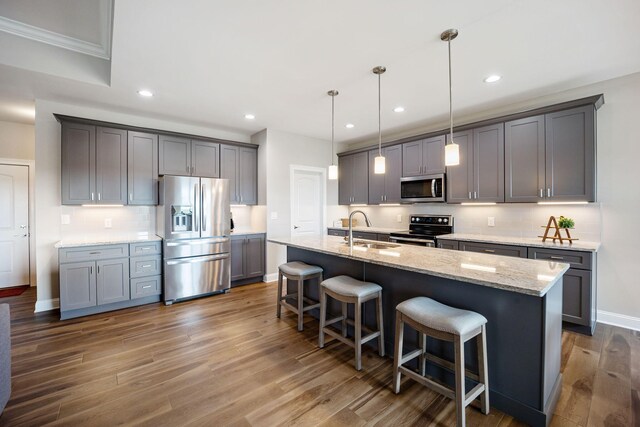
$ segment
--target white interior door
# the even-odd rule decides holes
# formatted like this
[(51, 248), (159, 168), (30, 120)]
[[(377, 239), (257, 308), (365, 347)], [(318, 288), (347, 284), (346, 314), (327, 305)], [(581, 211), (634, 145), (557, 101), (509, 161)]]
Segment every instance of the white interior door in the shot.
[(28, 167), (16, 165), (0, 165), (0, 288), (16, 286), (29, 284), (29, 256), (28, 201)]
[(323, 173), (319, 171), (300, 169), (294, 169), (292, 176), (292, 215), (291, 220), (292, 230), (291, 232), (292, 236), (303, 235), (318, 235), (322, 234), (324, 215), (324, 180)]

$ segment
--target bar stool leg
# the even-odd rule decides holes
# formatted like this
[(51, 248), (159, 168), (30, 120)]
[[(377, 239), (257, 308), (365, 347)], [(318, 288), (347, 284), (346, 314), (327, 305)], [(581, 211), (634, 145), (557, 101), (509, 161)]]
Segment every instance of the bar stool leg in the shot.
[(298, 319), (298, 331), (303, 331), (303, 316), (304, 315), (303, 310), (303, 294), (304, 276), (299, 276), (297, 285), (298, 293), (297, 299)]
[(326, 319), (327, 303), (327, 296), (321, 285), (320, 287), (320, 314), (319, 335), (318, 344), (319, 348), (324, 348), (324, 331)]
[(419, 364), (420, 374), (425, 377), (426, 371), (426, 345), (427, 339), (426, 334), (418, 332), (419, 334), (419, 346), (422, 352), (420, 356), (419, 357)]
[(347, 337), (347, 317), (348, 307), (346, 302), (342, 302), (342, 318), (343, 316), (342, 323), (342, 335), (343, 337)]
[(478, 358), (479, 374), (479, 382), (485, 385), (485, 391), (480, 395), (481, 405), (481, 410), (483, 414), (489, 414), (490, 409), (489, 396), (489, 386), (487, 374), (488, 370), (487, 357), (486, 330), (486, 325), (481, 326), (481, 333), (476, 338)]
[(359, 372), (362, 368), (361, 356), (362, 352), (362, 346), (361, 342), (362, 334), (362, 303), (359, 298), (355, 304), (355, 335), (354, 339), (355, 349), (355, 367)]
[(395, 331), (394, 361), (393, 376), (393, 383), (394, 393), (398, 394), (400, 391), (401, 374), (399, 371), (400, 361), (402, 357), (403, 345), (404, 323), (402, 319), (402, 314), (396, 312)]
[(279, 271), (278, 278), (278, 286), (277, 307), (277, 318), (281, 318), (281, 305), (282, 295), (283, 279), (283, 275), (281, 271)]
[(377, 305), (377, 324), (380, 334), (378, 338), (379, 354), (383, 358), (385, 355), (384, 333), (383, 320), (382, 297), (382, 292), (379, 292), (376, 303)]
[(460, 336), (455, 336), (454, 340), (455, 356), (455, 397), (457, 421), (457, 427), (465, 427), (466, 424), (465, 419), (465, 406), (464, 404), (466, 395), (465, 386), (465, 371), (464, 342)]

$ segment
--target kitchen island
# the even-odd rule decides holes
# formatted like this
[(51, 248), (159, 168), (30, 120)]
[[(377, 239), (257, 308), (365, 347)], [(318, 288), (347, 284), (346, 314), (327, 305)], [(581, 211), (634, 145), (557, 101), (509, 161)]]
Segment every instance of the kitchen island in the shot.
[[(416, 296), (427, 296), (447, 305), (480, 313), (488, 319), (487, 332), (490, 394), (491, 405), (531, 425), (542, 426), (550, 422), (561, 387), (562, 276), (570, 267), (563, 263), (503, 257), (492, 255), (404, 245), (376, 249), (364, 246), (348, 247), (340, 237), (328, 236), (270, 238), (269, 242), (287, 245), (287, 261), (300, 261), (322, 266), (325, 278), (343, 274), (362, 280), (378, 283), (383, 289), (383, 311), (387, 354), (393, 354), (395, 308), (398, 303)], [(453, 346), (430, 338), (428, 351), (448, 360), (453, 360)], [(429, 363), (428, 374), (452, 386), (454, 378), (451, 371)], [(477, 371), (475, 345), (470, 341), (466, 346), (468, 370)], [(417, 345), (417, 333), (405, 333), (406, 352)], [(365, 323), (372, 324), (374, 313), (373, 307), (365, 307)], [(317, 284), (311, 283), (305, 294), (317, 300)], [(337, 304), (328, 308), (336, 313), (340, 310)], [(468, 378), (467, 390), (475, 384)]]

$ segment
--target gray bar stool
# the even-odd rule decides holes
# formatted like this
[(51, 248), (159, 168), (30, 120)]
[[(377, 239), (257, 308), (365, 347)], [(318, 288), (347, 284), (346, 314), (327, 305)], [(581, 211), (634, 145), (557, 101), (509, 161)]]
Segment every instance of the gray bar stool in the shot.
[[(361, 361), (362, 345), (373, 339), (378, 338), (378, 347), (380, 356), (385, 356), (382, 305), (382, 288), (378, 284), (360, 281), (345, 275), (328, 279), (322, 282), (320, 288), (320, 312), (319, 347), (324, 348), (324, 333), (328, 334), (355, 349), (355, 370), (361, 370), (362, 366)], [(362, 324), (362, 304), (372, 299), (376, 299), (377, 326), (378, 330), (374, 332)], [(342, 303), (342, 315), (329, 320), (326, 319), (327, 309), (327, 295)], [(355, 313), (353, 321), (347, 317), (347, 305), (350, 303), (355, 305)], [(355, 335), (353, 340), (347, 338), (347, 323), (353, 325), (355, 329)], [(341, 321), (341, 333), (327, 326)], [(362, 337), (362, 329), (369, 333)]]
[[(283, 264), (279, 266), (278, 286), (277, 317), (281, 318), (281, 308), (285, 307), (298, 315), (298, 323), (297, 327), (298, 331), (303, 331), (303, 318), (304, 312), (320, 306), (319, 302), (310, 299), (304, 296), (303, 287), (304, 281), (318, 278), (321, 283), (323, 279), (323, 270), (321, 267), (307, 264), (303, 262), (294, 261)], [(283, 277), (287, 277), (287, 281), (292, 280), (297, 282), (297, 292), (289, 294), (282, 295), (283, 281)], [(288, 298), (295, 298), (298, 306), (294, 306), (285, 300)], [(306, 301), (308, 305), (304, 305)]]
[[(480, 395), (482, 413), (489, 414), (489, 393), (486, 336), (486, 318), (480, 314), (447, 306), (427, 297), (415, 297), (399, 304), (396, 308), (394, 371), (394, 391), (397, 395), (400, 391), (401, 373), (442, 394), (456, 401), (457, 426), (465, 426), (465, 408)], [(479, 370), (478, 375), (466, 371), (466, 376), (477, 381), (478, 385), (465, 394), (465, 369), (464, 343), (476, 336)], [(428, 353), (426, 349), (426, 336), (455, 343), (455, 364)], [(455, 388), (451, 389), (425, 377), (427, 359), (431, 362), (449, 369), (455, 372)], [(405, 322), (419, 333), (419, 348), (403, 356), (402, 352), (404, 327)], [(401, 365), (419, 356), (419, 374)]]

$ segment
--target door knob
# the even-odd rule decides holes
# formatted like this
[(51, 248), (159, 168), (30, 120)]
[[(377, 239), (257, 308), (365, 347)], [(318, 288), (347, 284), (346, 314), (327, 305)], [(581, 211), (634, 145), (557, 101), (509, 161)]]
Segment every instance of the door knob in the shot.
[(28, 226), (24, 225), (21, 225), (19, 227), (22, 229), (24, 229)]
[(294, 224), (294, 229), (298, 229), (300, 227), (295, 225)]

